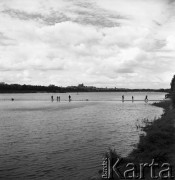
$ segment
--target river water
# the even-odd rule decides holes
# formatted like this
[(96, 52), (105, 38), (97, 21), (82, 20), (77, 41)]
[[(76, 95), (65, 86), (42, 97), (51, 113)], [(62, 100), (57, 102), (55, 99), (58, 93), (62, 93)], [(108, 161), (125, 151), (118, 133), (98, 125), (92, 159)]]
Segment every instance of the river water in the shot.
[[(137, 101), (133, 102), (129, 101), (121, 102), (121, 96), (124, 95), (126, 100), (131, 100), (131, 95), (136, 100), (143, 100), (147, 94), (149, 100), (160, 100), (164, 99), (165, 93), (140, 93), (136, 92), (134, 93), (70, 93), (72, 101), (68, 103), (68, 93), (62, 94), (54, 93), (18, 94), (0, 94), (0, 179), (17, 180), (30, 179), (45, 180), (84, 180), (98, 173), (98, 170), (102, 168), (101, 166), (104, 154), (109, 148), (115, 148), (117, 152), (123, 156), (127, 156), (132, 150), (134, 145), (138, 142), (140, 130), (136, 128), (136, 124), (144, 118), (152, 120), (162, 114), (163, 109), (150, 105), (153, 101), (146, 103), (143, 101)], [(50, 101), (51, 95), (61, 97), (61, 102)], [(9, 101), (13, 97), (15, 101)]]

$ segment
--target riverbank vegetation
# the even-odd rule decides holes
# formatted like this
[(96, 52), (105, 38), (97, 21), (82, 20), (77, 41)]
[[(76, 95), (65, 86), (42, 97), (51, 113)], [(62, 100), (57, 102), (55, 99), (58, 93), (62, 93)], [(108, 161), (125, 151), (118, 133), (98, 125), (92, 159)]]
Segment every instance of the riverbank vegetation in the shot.
[[(122, 160), (119, 166), (120, 171), (122, 172), (122, 170), (126, 169), (126, 164), (129, 163), (133, 163), (138, 167), (134, 170), (139, 169), (140, 164), (145, 163), (151, 164), (154, 158), (154, 164), (158, 163), (160, 165), (164, 163), (168, 163), (173, 167), (175, 167), (175, 112), (175, 108), (173, 105), (173, 100), (167, 100), (165, 101), (153, 104), (153, 105), (164, 109), (164, 113), (163, 114), (160, 118), (156, 119), (152, 122), (148, 121), (145, 121), (145, 126), (141, 127), (141, 130), (145, 133), (141, 133), (139, 142), (130, 154), (126, 158), (122, 158), (115, 150), (110, 150), (106, 153), (105, 157), (109, 159), (110, 161), (110, 166), (112, 170), (112, 168), (116, 162), (118, 158), (122, 159)], [(145, 179), (147, 180), (152, 179), (148, 168), (144, 171), (145, 175)], [(112, 176), (114, 177), (110, 179), (121, 179), (115, 174), (117, 173), (112, 172)], [(175, 171), (172, 167), (172, 174), (175, 175)], [(102, 175), (102, 171), (103, 170), (99, 171), (100, 176)], [(156, 169), (157, 174), (160, 173)], [(132, 172), (130, 172), (131, 176)], [(138, 176), (138, 171), (137, 174)], [(139, 178), (134, 178), (137, 179)]]
[(174, 148), (173, 144), (175, 143), (175, 130), (174, 126), (175, 122), (175, 110), (171, 105), (171, 101), (163, 101), (165, 102), (156, 103), (153, 105), (164, 108), (164, 113), (161, 117), (157, 119), (152, 122), (147, 123), (145, 127), (141, 129), (145, 132), (145, 135), (140, 135), (140, 140), (137, 146), (129, 156), (129, 157), (133, 157), (135, 161), (146, 161), (151, 161), (149, 160), (153, 159), (158, 163), (172, 162), (171, 161), (171, 157), (174, 152), (175, 152), (173, 148)]

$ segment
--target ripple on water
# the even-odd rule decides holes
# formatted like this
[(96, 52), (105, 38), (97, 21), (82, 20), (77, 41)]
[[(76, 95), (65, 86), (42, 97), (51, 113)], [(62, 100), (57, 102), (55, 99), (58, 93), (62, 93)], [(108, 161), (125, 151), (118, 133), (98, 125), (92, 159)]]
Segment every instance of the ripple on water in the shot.
[[(19, 101), (12, 103), (10, 102), (0, 103), (0, 110), (0, 179), (7, 179), (63, 179), (67, 180), (72, 179), (76, 180), (85, 179), (96, 174), (101, 167), (102, 157), (109, 147), (115, 148), (121, 155), (126, 156), (132, 149), (134, 144), (138, 142), (139, 132), (134, 125), (144, 118), (154, 119), (155, 116), (159, 116), (162, 112), (162, 109), (142, 103), (98, 102), (72, 102), (54, 103), (42, 101)], [(110, 98), (115, 97), (110, 94)], [(89, 96), (85, 94), (84, 96)]]

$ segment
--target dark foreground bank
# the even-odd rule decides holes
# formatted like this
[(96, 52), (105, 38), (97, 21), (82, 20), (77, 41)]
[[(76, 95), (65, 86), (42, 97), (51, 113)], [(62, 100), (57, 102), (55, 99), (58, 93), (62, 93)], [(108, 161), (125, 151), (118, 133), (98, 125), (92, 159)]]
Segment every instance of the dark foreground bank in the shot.
[[(164, 108), (164, 114), (159, 118), (154, 120), (153, 122), (145, 121), (145, 126), (140, 128), (143, 130), (143, 134), (139, 136), (141, 137), (135, 149), (131, 152), (127, 158), (123, 158), (119, 156), (115, 150), (111, 150), (106, 154), (106, 158), (104, 160), (103, 169), (99, 171), (99, 176), (91, 179), (97, 180), (106, 179), (116, 180), (114, 179), (147, 179), (145, 180), (154, 179), (174, 179), (175, 173), (175, 109), (172, 104), (171, 100), (161, 102), (152, 104), (155, 106)], [(105, 178), (100, 178), (103, 176)]]

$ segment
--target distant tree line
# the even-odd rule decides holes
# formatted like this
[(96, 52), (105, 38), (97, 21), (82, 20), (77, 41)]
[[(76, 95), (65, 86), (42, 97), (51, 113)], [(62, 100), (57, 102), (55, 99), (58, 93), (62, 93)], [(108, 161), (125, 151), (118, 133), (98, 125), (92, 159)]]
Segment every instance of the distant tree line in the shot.
[(150, 92), (148, 91), (157, 92), (168, 92), (171, 90), (169, 89), (133, 89), (115, 88), (100, 88), (89, 86), (75, 86), (61, 87), (53, 85), (46, 86), (36, 85), (29, 85), (23, 84), (25, 85), (16, 84), (12, 84), (0, 83), (0, 93), (32, 93), (41, 92), (41, 93), (45, 92), (49, 93), (50, 92), (57, 93), (76, 92), (128, 92), (130, 91), (135, 92), (139, 91), (144, 92)]
[(65, 88), (59, 87), (52, 85), (47, 86), (33, 85), (29, 85), (23, 84), (25, 85), (15, 84), (9, 84), (1, 83), (0, 86), (0, 93), (28, 93), (45, 92), (60, 92), (64, 91)]

